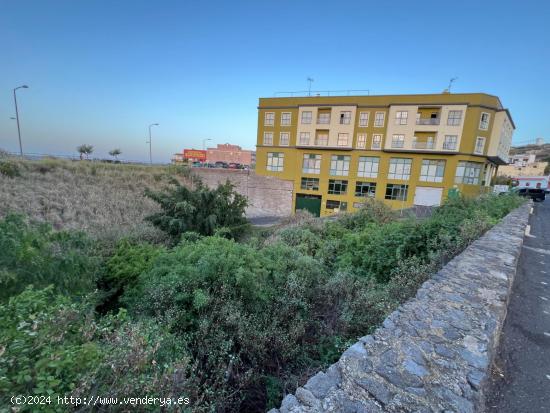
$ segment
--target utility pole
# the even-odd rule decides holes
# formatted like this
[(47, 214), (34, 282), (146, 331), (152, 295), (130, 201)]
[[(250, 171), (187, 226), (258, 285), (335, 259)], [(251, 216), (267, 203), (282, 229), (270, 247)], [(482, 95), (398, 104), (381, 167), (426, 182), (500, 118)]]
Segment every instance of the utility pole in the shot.
[(159, 124), (158, 123), (154, 123), (149, 125), (149, 142), (148, 140), (149, 146), (150, 163), (152, 166), (152, 142), (151, 127), (154, 126), (159, 126)]
[(313, 78), (309, 77), (307, 79), (309, 85), (308, 86), (308, 96), (311, 96), (311, 87), (312, 83), (314, 80)]
[(28, 88), (28, 86), (27, 85), (23, 85), (13, 89), (14, 103), (15, 103), (16, 119), (18, 132), (18, 136), (20, 151), (20, 156), (23, 157), (22, 141), (21, 138), (20, 125), (18, 111), (17, 99), (16, 94), (16, 90), (22, 88)]

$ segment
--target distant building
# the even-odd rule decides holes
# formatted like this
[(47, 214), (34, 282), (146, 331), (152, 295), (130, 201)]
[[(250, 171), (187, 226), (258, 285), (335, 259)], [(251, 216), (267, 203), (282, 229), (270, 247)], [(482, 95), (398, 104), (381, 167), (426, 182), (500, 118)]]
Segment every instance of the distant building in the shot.
[(227, 144), (218, 144), (216, 148), (207, 148), (207, 153), (206, 155), (208, 163), (224, 162), (227, 163), (236, 163), (249, 166), (255, 163), (255, 152), (250, 150), (244, 150), (239, 146), (226, 143)]
[(509, 157), (509, 164), (499, 167), (498, 172), (498, 176), (518, 177), (521, 176), (542, 176), (548, 163), (549, 162), (536, 162), (536, 154), (528, 153), (526, 154), (518, 154)]
[(516, 154), (518, 155), (513, 155), (509, 157), (509, 164), (522, 167), (525, 166), (535, 163), (536, 159), (536, 155), (534, 154)]
[(544, 138), (540, 137), (536, 139), (536, 145), (540, 145), (538, 146), (544, 145), (545, 141), (544, 142)]

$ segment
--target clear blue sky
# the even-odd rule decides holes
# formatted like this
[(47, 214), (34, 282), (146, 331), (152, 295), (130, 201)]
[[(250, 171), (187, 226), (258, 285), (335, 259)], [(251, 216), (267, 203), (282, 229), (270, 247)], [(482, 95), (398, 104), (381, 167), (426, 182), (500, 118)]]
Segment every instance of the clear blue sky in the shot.
[(12, 94), (13, 87), (27, 83), (31, 89), (18, 91), (24, 148), (27, 152), (69, 154), (81, 143), (94, 144), (97, 156), (105, 156), (109, 149), (120, 146), (126, 159), (148, 159), (147, 124), (158, 122), (153, 138), (154, 160), (167, 162), (171, 154), (184, 148), (200, 148), (204, 138), (212, 138), (214, 143), (232, 142), (247, 148), (255, 147), (257, 120), (257, 98), (282, 91), (307, 89), (307, 76), (315, 78), (313, 89), (370, 89), (373, 94), (442, 92), (451, 77), (458, 76), (453, 92), (485, 92), (498, 95), (511, 112), (517, 127), (514, 139), (516, 143), (541, 136), (550, 139), (550, 56), (549, 1), (444, 1), (400, 2), (279, 0), (275, 1), (198, 1), (0, 0), (0, 148), (14, 151), (18, 149)]

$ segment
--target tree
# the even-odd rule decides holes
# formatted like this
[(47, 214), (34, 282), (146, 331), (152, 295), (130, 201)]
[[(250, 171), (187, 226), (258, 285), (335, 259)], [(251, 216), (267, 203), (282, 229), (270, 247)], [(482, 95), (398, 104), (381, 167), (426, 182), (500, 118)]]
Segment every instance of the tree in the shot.
[(89, 155), (92, 153), (94, 149), (92, 145), (91, 145), (84, 144), (77, 147), (77, 151), (81, 154), (81, 158), (83, 154), (84, 155), (86, 156), (86, 159), (89, 159)]
[(110, 151), (109, 150), (109, 155), (110, 155), (116, 159), (114, 160), (118, 160), (118, 156), (122, 153), (120, 149), (116, 148), (118, 149), (114, 149)]
[(234, 186), (228, 181), (214, 189), (210, 189), (199, 180), (192, 189), (183, 186), (173, 179), (174, 188), (170, 188), (165, 192), (154, 192), (147, 190), (146, 195), (158, 203), (163, 210), (146, 218), (151, 223), (177, 240), (186, 232), (194, 232), (208, 236), (223, 228), (229, 236), (234, 237), (243, 231), (247, 223), (244, 213), (248, 203), (246, 198), (234, 191)]

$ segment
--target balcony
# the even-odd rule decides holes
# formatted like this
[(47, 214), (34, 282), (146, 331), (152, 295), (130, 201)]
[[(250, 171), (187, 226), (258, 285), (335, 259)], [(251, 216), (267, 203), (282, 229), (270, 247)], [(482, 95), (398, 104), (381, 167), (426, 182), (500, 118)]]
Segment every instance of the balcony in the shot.
[(404, 146), (404, 141), (392, 141), (391, 146), (391, 148), (403, 148)]
[(413, 141), (412, 144), (413, 149), (434, 149), (435, 147), (435, 143), (433, 142), (417, 142)]
[(439, 125), (440, 123), (440, 118), (417, 118), (416, 120), (416, 124), (419, 125)]
[(443, 145), (443, 150), (456, 150), (456, 142), (444, 142)]

